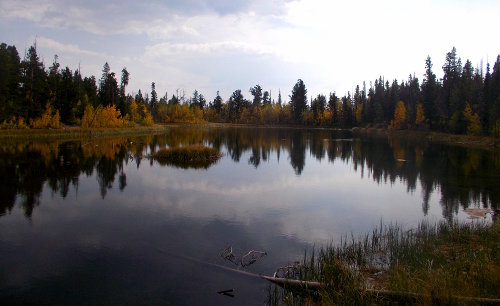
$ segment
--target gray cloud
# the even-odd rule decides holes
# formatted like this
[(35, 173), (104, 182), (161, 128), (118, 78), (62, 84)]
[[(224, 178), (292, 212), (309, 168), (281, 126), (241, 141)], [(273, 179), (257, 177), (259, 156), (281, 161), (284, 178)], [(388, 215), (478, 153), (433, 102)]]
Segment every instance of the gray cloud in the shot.
[(278, 0), (274, 1), (258, 0), (249, 1), (243, 0), (226, 1), (222, 0), (190, 0), (184, 1), (170, 0), (162, 1), (158, 0), (140, 1), (125, 0), (99, 1), (95, 0), (85, 1), (71, 0), (67, 1), (61, 0), (5, 0), (0, 3), (0, 17), (8, 19), (21, 19), (30, 21), (46, 27), (70, 29), (84, 31), (96, 34), (137, 34), (146, 32), (150, 24), (156, 20), (162, 20), (166, 22), (172, 19), (210, 14), (225, 15), (246, 13), (251, 11), (261, 16), (282, 14), (286, 3), (293, 0)]
[(250, 10), (263, 15), (278, 15), (284, 12), (284, 6), (287, 2), (291, 2), (296, 0), (246, 0), (233, 0), (229, 1), (225, 0), (190, 0), (184, 1), (169, 0), (165, 1), (151, 1), (145, 2), (146, 6), (154, 3), (155, 6), (166, 8), (171, 10), (178, 14), (191, 16), (206, 12), (207, 11), (214, 12), (220, 15), (235, 14), (247, 12)]

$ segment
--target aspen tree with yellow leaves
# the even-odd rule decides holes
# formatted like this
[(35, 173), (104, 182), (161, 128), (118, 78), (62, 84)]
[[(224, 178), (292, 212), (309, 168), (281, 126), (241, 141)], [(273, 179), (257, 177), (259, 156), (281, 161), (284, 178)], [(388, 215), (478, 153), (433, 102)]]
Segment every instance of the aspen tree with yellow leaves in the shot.
[(403, 101), (398, 101), (394, 113), (394, 118), (391, 122), (389, 126), (390, 129), (397, 129), (395, 130), (401, 129), (405, 126), (406, 120), (406, 108)]

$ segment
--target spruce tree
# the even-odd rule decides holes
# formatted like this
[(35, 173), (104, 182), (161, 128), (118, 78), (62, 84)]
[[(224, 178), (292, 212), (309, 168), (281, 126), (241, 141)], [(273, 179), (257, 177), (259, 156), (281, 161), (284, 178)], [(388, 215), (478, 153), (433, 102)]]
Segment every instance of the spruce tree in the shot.
[(302, 114), (307, 108), (307, 90), (304, 83), (301, 79), (298, 79), (292, 90), (292, 94), (290, 97), (291, 101), (290, 102), (291, 106), (292, 114), (296, 123), (301, 123), (302, 118)]

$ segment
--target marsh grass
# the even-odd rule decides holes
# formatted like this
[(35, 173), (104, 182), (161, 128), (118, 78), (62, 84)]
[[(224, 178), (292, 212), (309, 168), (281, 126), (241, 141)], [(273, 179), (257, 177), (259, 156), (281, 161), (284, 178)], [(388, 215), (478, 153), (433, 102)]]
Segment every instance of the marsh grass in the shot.
[(202, 168), (206, 169), (213, 164), (218, 161), (221, 156), (220, 152), (217, 149), (197, 144), (196, 145), (192, 145), (161, 149), (152, 154), (152, 158), (157, 161), (161, 165), (166, 165), (179, 167), (185, 169), (192, 168), (197, 169)]
[(363, 237), (345, 236), (339, 244), (325, 247), (319, 250), (318, 256), (305, 256), (301, 268), (304, 272), (299, 274), (302, 280), (312, 280), (321, 282), (325, 286), (317, 293), (297, 292), (292, 288), (285, 288), (280, 295), (290, 300), (290, 295), (301, 295), (300, 300), (315, 304), (339, 304), (343, 305), (378, 304), (388, 301), (373, 293), (370, 289), (410, 293), (417, 293), (418, 298), (411, 300), (418, 304), (464, 304), (460, 297), (489, 298), (500, 298), (500, 225), (475, 223), (439, 223), (435, 224), (421, 223), (417, 228), (408, 230), (397, 224), (381, 225)]
[(50, 140), (54, 139), (61, 140), (72, 140), (92, 138), (97, 137), (120, 136), (126, 135), (131, 136), (146, 135), (164, 133), (168, 132), (169, 128), (162, 125), (155, 125), (153, 126), (142, 126), (118, 128), (91, 128), (69, 127), (58, 129), (14, 129), (0, 130), (0, 141), (9, 141), (44, 140)]

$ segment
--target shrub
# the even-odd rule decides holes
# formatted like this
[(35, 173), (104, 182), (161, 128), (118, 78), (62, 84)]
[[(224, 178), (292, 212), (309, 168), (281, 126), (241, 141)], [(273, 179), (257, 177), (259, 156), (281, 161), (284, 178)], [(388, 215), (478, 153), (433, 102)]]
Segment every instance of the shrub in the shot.
[(170, 165), (186, 169), (191, 168), (197, 169), (202, 168), (206, 169), (218, 160), (222, 156), (217, 149), (208, 147), (201, 145), (189, 145), (189, 146), (169, 148), (167, 149), (161, 149), (152, 155), (153, 159), (157, 161), (161, 165)]
[(113, 105), (109, 105), (105, 107), (98, 106), (95, 110), (91, 105), (87, 105), (85, 109), (84, 114), (81, 121), (81, 128), (112, 128), (123, 127), (128, 124), (128, 120), (122, 117), (120, 111)]
[(30, 127), (36, 129), (42, 129), (51, 128), (58, 129), (61, 127), (60, 122), (60, 117), (58, 109), (53, 116), (52, 113), (52, 109), (51, 107), (48, 103), (45, 111), (40, 118), (33, 119), (35, 120), (30, 119)]

